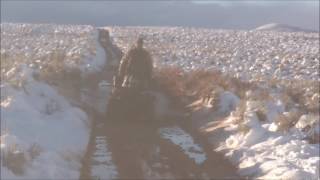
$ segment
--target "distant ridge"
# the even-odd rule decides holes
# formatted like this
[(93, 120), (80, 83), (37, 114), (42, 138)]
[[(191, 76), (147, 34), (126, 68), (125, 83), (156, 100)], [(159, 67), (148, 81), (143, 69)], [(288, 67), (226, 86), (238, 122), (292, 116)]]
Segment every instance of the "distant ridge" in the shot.
[(268, 31), (285, 32), (313, 32), (313, 33), (318, 31), (313, 30), (305, 29), (297, 27), (284, 24), (274, 23), (269, 23), (271, 24), (266, 24), (258, 27), (253, 30), (258, 31)]

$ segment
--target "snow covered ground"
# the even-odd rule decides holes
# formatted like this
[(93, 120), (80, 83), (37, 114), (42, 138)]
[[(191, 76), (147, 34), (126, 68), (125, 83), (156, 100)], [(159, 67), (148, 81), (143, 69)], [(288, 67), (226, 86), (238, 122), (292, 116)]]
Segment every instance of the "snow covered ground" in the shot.
[(98, 32), (94, 27), (88, 26), (47, 25), (21, 24), (1, 24), (1, 163), (1, 179), (46, 179), (50, 178), (61, 179), (74, 179), (79, 178), (82, 159), (87, 147), (90, 132), (88, 115), (81, 109), (70, 103), (67, 98), (60, 94), (54, 86), (46, 81), (39, 79), (44, 73), (58, 73), (79, 70), (82, 76), (102, 69), (106, 60), (104, 51), (98, 42)]
[(222, 91), (219, 95), (219, 105), (215, 108), (204, 104), (202, 109), (196, 111), (194, 117), (195, 122), (204, 117), (208, 120), (201, 126), (202, 131), (209, 137), (209, 141), (213, 144), (215, 150), (224, 154), (238, 169), (239, 175), (244, 177), (264, 179), (318, 179), (319, 175), (320, 155), (319, 136), (320, 138), (320, 120), (318, 111), (312, 112), (313, 111), (302, 110), (300, 105), (296, 104), (292, 104), (290, 97), (286, 97), (280, 89), (270, 89), (267, 94), (263, 94), (261, 89), (255, 87), (254, 90), (249, 90), (244, 97), (241, 98), (229, 91)]
[[(236, 94), (239, 89), (235, 88), (231, 89), (218, 88), (219, 103), (217, 107), (206, 104), (199, 110), (201, 115), (195, 117), (208, 118), (209, 123), (204, 125), (206, 133), (213, 134), (215, 150), (223, 153), (235, 165), (239, 168), (238, 172), (241, 176), (268, 179), (318, 179), (320, 162), (319, 134), (320, 130), (319, 119), (319, 69), (319, 33), (261, 31), (242, 31), (173, 27), (111, 27), (112, 34), (119, 47), (125, 51), (136, 38), (140, 33), (145, 37), (147, 49), (151, 50), (156, 59), (156, 65), (172, 65), (180, 67), (186, 70), (199, 69), (217, 69), (226, 74), (230, 74), (234, 77), (239, 77), (243, 80), (256, 83), (251, 89), (247, 91), (245, 97), (238, 97)], [(220, 118), (229, 113), (221, 122), (212, 122), (218, 114)], [(270, 79), (282, 79), (284, 83), (277, 81), (272, 85)], [(303, 83), (310, 81), (308, 85)], [(263, 79), (262, 83), (257, 83)], [(220, 123), (212, 127), (216, 123)]]
[[(81, 76), (101, 70), (105, 63), (105, 55), (97, 40), (97, 30), (90, 26), (10, 24), (1, 24), (1, 178), (78, 178), (82, 158), (89, 139), (88, 115), (65, 97), (61, 95), (53, 85), (38, 78), (49, 74), (79, 70)], [(319, 141), (310, 142), (319, 136), (319, 114), (302, 108), (309, 103), (319, 105), (319, 92), (307, 86), (302, 88), (308, 98), (305, 104), (296, 104), (292, 97), (288, 97), (283, 87), (262, 87), (246, 93), (246, 97), (237, 97), (236, 93), (229, 89), (220, 90), (218, 110), (213, 106), (206, 106), (209, 116), (202, 116), (212, 119), (214, 114), (231, 112), (221, 123), (230, 136), (223, 136), (221, 141), (216, 142), (216, 151), (222, 152), (238, 167), (240, 175), (268, 179), (319, 179)], [(265, 78), (314, 80), (319, 83), (319, 34), (296, 32), (291, 33), (273, 32), (218, 30), (186, 28), (170, 28), (166, 27), (156, 28), (128, 28), (112, 27), (111, 35), (119, 47), (126, 50), (138, 34), (143, 34), (146, 39), (146, 47), (151, 50), (157, 61), (156, 65), (178, 65), (187, 70), (202, 68), (211, 68), (247, 79), (257, 79), (261, 76)], [(192, 138), (177, 128), (162, 129), (162, 136), (178, 145), (199, 164), (206, 159), (201, 148), (194, 144)], [(101, 167), (97, 166), (92, 174), (103, 177)], [(104, 138), (99, 149), (107, 153), (107, 145)], [(111, 172), (110, 177), (116, 176), (115, 168), (111, 166)], [(97, 108), (105, 109), (105, 104), (97, 104)], [(108, 163), (111, 158), (102, 156)], [(263, 90), (267, 90), (268, 96), (263, 95)], [(105, 87), (104, 82), (99, 85)]]
[(137, 36), (141, 34), (145, 37), (146, 46), (152, 53), (158, 65), (177, 65), (187, 70), (201, 68), (217, 69), (225, 73), (229, 73), (236, 77), (251, 78), (255, 79), (260, 76), (270, 78), (319, 80), (319, 33), (290, 32), (254, 31), (225, 30), (177, 27), (111, 27), (111, 33), (116, 43), (121, 49), (126, 50), (135, 40)]
[[(1, 177), (4, 178), (54, 178), (63, 178), (67, 177), (74, 178), (78, 177), (81, 157), (85, 151), (89, 136), (88, 117), (83, 111), (67, 102), (65, 98), (58, 94), (56, 90), (44, 83), (35, 81), (31, 77), (22, 90), (17, 90), (9, 85), (3, 84), (1, 88), (1, 96), (5, 98), (1, 102), (1, 153), (2, 161), (4, 166), (1, 166)], [(24, 155), (19, 158), (19, 154)]]
[[(280, 116), (288, 117), (287, 122), (290, 118), (295, 113), (293, 108), (289, 113), (280, 98), (275, 95), (270, 100), (262, 101), (257, 101), (248, 97), (243, 112), (239, 114), (240, 105), (238, 109), (231, 112), (230, 116), (222, 123), (227, 124), (224, 129), (232, 135), (224, 138), (225, 141), (221, 141), (216, 150), (224, 152), (231, 161), (239, 167), (239, 175), (265, 179), (318, 179), (319, 175), (319, 167), (320, 159), (319, 155), (320, 149), (319, 142), (315, 143), (308, 142), (308, 136), (319, 136), (320, 129), (319, 120), (319, 114), (307, 114), (301, 115), (295, 125), (285, 129), (278, 120)], [(266, 108), (266, 119), (264, 120), (258, 115), (262, 106)]]

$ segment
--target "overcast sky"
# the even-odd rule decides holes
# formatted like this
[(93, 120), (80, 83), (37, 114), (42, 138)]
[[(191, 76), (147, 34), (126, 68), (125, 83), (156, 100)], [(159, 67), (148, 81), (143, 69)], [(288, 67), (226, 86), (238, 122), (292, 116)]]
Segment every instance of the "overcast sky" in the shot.
[(160, 26), (189, 26), (232, 29), (251, 29), (261, 25), (273, 22), (287, 24), (313, 30), (319, 30), (319, 0), (303, 0), (299, 1), (295, 0), (261, 1), (199, 1), (195, 2), (181, 1), (154, 1), (150, 2), (144, 1), (100, 1), (96, 0), (80, 1), (53, 1), (43, 0), (33, 1), (27, 0), (19, 1), (1, 0), (1, 22), (13, 22), (46, 23), (79, 24), (89, 24), (99, 26), (121, 25)]

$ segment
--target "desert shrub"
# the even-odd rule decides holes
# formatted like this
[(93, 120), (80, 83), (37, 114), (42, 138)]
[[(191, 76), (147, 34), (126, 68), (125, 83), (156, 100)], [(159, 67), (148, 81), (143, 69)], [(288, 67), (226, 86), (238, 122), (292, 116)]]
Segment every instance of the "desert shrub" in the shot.
[(4, 149), (1, 153), (2, 159), (2, 163), (4, 167), (6, 167), (11, 170), (14, 174), (19, 175), (23, 175), (25, 171), (25, 169), (27, 162), (27, 157), (25, 152), (18, 150), (16, 145), (14, 144), (6, 149), (4, 152)]
[(284, 96), (288, 96), (291, 101), (295, 104), (299, 105), (301, 109), (305, 110), (307, 112), (318, 112), (319, 106), (319, 98), (320, 86), (319, 81), (311, 80), (294, 80), (296, 79), (288, 80), (278, 80), (274, 79), (271, 81), (267, 81), (266, 84), (270, 87), (272, 86), (269, 84), (277, 84), (278, 89), (282, 89), (281, 90)]
[(181, 99), (186, 95), (185, 92), (185, 88), (183, 82), (184, 76), (184, 72), (180, 69), (176, 67), (167, 67), (163, 68), (160, 68), (155, 70), (154, 77), (155, 81), (154, 84), (154, 88), (165, 93), (175, 100)]
[(286, 131), (288, 130), (296, 124), (299, 119), (301, 115), (301, 112), (294, 110), (295, 111), (285, 112), (282, 114), (278, 115), (278, 116), (275, 120), (276, 125), (278, 126), (278, 130), (281, 131)]
[(214, 85), (210, 82), (215, 78), (215, 73), (203, 70), (196, 70), (188, 72), (184, 71), (180, 68), (176, 67), (164, 67), (162, 68), (156, 69), (155, 74), (155, 79), (158, 86), (163, 90), (169, 94), (175, 97), (188, 96), (188, 97), (203, 96), (210, 93), (212, 90)]
[(237, 124), (239, 124), (243, 122), (244, 120), (244, 115), (247, 108), (246, 104), (246, 100), (241, 100), (239, 104), (234, 112), (232, 112), (231, 117), (232, 115), (233, 119), (232, 123)]
[(235, 93), (238, 97), (243, 98), (245, 98), (246, 93), (248, 90), (257, 88), (253, 83), (241, 80), (239, 78), (231, 77), (230, 77), (228, 82), (224, 84), (226, 84), (225, 90), (226, 89), (227, 89)]
[(263, 122), (265, 122), (267, 119), (267, 114), (266, 116), (267, 113), (265, 109), (263, 107), (262, 109), (258, 109), (256, 112), (256, 114), (259, 120)]
[(55, 84), (60, 80), (61, 80), (66, 77), (69, 77), (65, 75), (67, 73), (64, 61), (65, 61), (66, 56), (65, 51), (56, 49), (58, 50), (53, 50), (48, 56), (42, 59), (37, 66), (39, 66), (40, 67), (35, 67), (39, 69), (36, 79), (37, 77), (40, 81), (41, 80), (45, 81), (51, 84)]
[(234, 92), (239, 96), (244, 98), (246, 91), (254, 87), (251, 83), (242, 81), (242, 80), (225, 75), (219, 71), (215, 70), (210, 70), (200, 69), (189, 71), (185, 71), (181, 68), (177, 67), (162, 67), (156, 69), (154, 74), (155, 84), (155, 88), (160, 91), (164, 92), (172, 98), (185, 104), (199, 99), (203, 99), (203, 103), (209, 103), (212, 107), (216, 107), (217, 103), (218, 105), (220, 92), (224, 90)]
[(33, 143), (29, 148), (27, 151), (31, 159), (32, 160), (39, 156), (43, 150), (40, 146), (39, 144), (35, 143)]
[(12, 144), (5, 149), (1, 152), (2, 160), (2, 164), (15, 174), (18, 175), (23, 175), (28, 164), (42, 153), (43, 149), (37, 143), (33, 143), (28, 149), (23, 150), (19, 149), (17, 144)]
[(217, 71), (202, 70), (200, 69), (201, 70), (196, 70), (192, 71), (189, 73), (187, 73), (185, 83), (185, 88), (193, 93), (194, 93), (195, 96), (200, 97), (206, 97), (211, 95), (214, 90), (218, 87), (222, 87), (225, 82), (223, 79), (221, 72)]
[[(248, 110), (247, 103), (250, 101), (257, 102), (259, 105), (250, 110), (255, 114), (261, 123), (266, 123), (269, 111), (268, 106), (268, 102), (276, 103), (279, 99), (284, 106), (284, 112), (278, 115), (273, 119), (269, 119), (277, 125), (277, 131), (286, 132), (294, 126), (302, 115), (311, 113), (315, 114), (319, 114), (319, 81), (314, 81), (284, 80), (272, 78), (273, 79), (259, 79), (251, 81), (244, 81), (238, 78), (226, 75), (218, 71), (201, 69), (185, 71), (178, 67), (162, 67), (156, 69), (154, 75), (156, 89), (164, 92), (175, 100), (184, 105), (188, 104), (189, 110), (198, 110), (205, 106), (215, 109), (220, 100), (219, 99), (221, 91), (229, 91), (234, 93), (239, 96), (241, 100), (236, 109), (230, 115), (233, 124), (238, 124), (238, 132), (247, 133), (250, 129), (245, 120), (245, 116)], [(319, 143), (319, 135), (315, 132), (308, 136), (309, 143)]]

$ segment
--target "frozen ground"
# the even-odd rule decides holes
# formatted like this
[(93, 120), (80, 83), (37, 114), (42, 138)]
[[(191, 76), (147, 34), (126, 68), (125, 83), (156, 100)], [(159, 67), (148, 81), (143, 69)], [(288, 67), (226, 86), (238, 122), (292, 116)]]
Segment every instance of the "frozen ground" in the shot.
[(88, 140), (89, 129), (88, 126), (88, 117), (83, 111), (67, 102), (65, 98), (58, 94), (56, 90), (44, 83), (35, 81), (30, 78), (22, 91), (20, 91), (4, 83), (1, 88), (1, 96), (5, 98), (1, 101), (1, 155), (4, 166), (1, 166), (1, 177), (4, 178), (54, 178), (66, 178), (64, 177), (74, 178), (78, 177), (80, 162), (82, 155), (85, 151)]
[[(1, 26), (1, 60), (10, 61), (10, 63), (24, 63), (34, 69), (43, 69), (56, 63), (56, 59), (60, 64), (55, 64), (55, 66), (69, 70), (73, 68), (79, 69), (83, 72), (92, 72), (100, 70), (105, 63), (105, 59), (101, 55), (105, 56), (101, 52), (102, 48), (97, 45), (98, 33), (94, 27), (90, 26), (79, 26), (61, 25), (49, 24), (45, 25), (31, 24), (17, 24), (3, 23)], [(15, 73), (6, 69), (6, 66), (2, 66), (2, 70), (6, 72)]]
[(54, 86), (45, 81), (39, 79), (47, 74), (79, 70), (82, 76), (100, 70), (106, 61), (105, 54), (98, 42), (98, 32), (94, 27), (88, 26), (39, 25), (23, 24), (1, 24), (1, 161), (1, 179), (29, 178), (34, 179), (62, 178), (74, 179), (79, 177), (81, 162), (89, 140), (90, 124), (87, 114), (82, 110), (69, 102), (67, 98), (60, 94)]
[(319, 33), (313, 33), (293, 32), (253, 31), (219, 30), (212, 29), (169, 27), (110, 27), (115, 41), (119, 47), (125, 50), (133, 43), (137, 36), (141, 34), (145, 37), (146, 45), (155, 57), (158, 65), (178, 65), (186, 69), (209, 68), (217, 69), (223, 72), (249, 79), (261, 76), (271, 78), (289, 79), (296, 78), (294, 79), (319, 80)]
[[(46, 25), (26, 24), (1, 24), (1, 159), (1, 179), (79, 179), (83, 159), (88, 145), (90, 130), (90, 116), (84, 112), (72, 98), (65, 96), (52, 80), (53, 76), (70, 72), (80, 72), (78, 80), (93, 73), (100, 71), (105, 64), (105, 54), (98, 42), (98, 33), (94, 27), (87, 26)], [(114, 178), (119, 176), (116, 165), (112, 162), (112, 154), (109, 150), (108, 137), (98, 135), (95, 140), (90, 173), (94, 178)], [(177, 127), (173, 127), (161, 130), (164, 138), (180, 147), (185, 154), (199, 164), (206, 160), (206, 156), (201, 147), (193, 141), (193, 137)], [(105, 113), (107, 95), (110, 91), (108, 82), (103, 81), (99, 83), (96, 93), (88, 98), (88, 89), (79, 89), (79, 101), (89, 104), (100, 113)]]
[[(199, 117), (207, 117), (209, 122), (206, 131), (218, 137), (213, 137), (216, 150), (225, 154), (239, 169), (238, 173), (243, 176), (267, 179), (318, 179), (320, 162), (319, 153), (319, 112), (310, 110), (304, 108), (311, 104), (319, 107), (319, 91), (317, 87), (319, 80), (319, 33), (261, 31), (239, 31), (173, 27), (111, 27), (112, 34), (117, 45), (125, 51), (136, 37), (141, 34), (145, 37), (147, 49), (151, 50), (156, 59), (156, 65), (176, 65), (187, 70), (203, 68), (216, 69), (242, 79), (255, 81), (263, 79), (267, 82), (271, 79), (282, 79), (292, 91), (297, 92), (301, 90), (302, 94), (288, 95), (286, 88), (279, 84), (270, 87), (268, 83), (263, 83), (248, 91), (245, 97), (236, 97), (237, 89), (224, 89), (220, 87), (218, 108), (207, 104), (203, 106)], [(227, 116), (216, 126), (209, 126), (218, 114), (227, 114), (232, 113)], [(311, 86), (300, 83), (299, 88), (294, 89), (287, 80), (306, 82), (311, 80)], [(219, 134), (213, 132), (225, 127)], [(294, 98), (301, 98), (305, 100), (297, 102)], [(176, 143), (183, 143), (176, 140)]]
[[(1, 24), (1, 178), (78, 178), (81, 161), (89, 139), (88, 115), (59, 93), (52, 84), (39, 80), (38, 77), (45, 77), (53, 71), (70, 71), (79, 70), (81, 77), (100, 70), (105, 63), (105, 55), (97, 40), (97, 31), (93, 26), (38, 25), (18, 24)], [(127, 28), (111, 27), (112, 35), (120, 48), (126, 50), (137, 35), (142, 33), (146, 38), (146, 47), (151, 50), (157, 61), (157, 65), (178, 65), (187, 70), (202, 68), (214, 68), (235, 76), (255, 79), (260, 76), (285, 79), (319, 80), (319, 35), (314, 33), (250, 32), (184, 28)], [(280, 178), (295, 179), (319, 179), (319, 141), (309, 142), (312, 138), (319, 137), (319, 116), (316, 112), (302, 111), (288, 97), (284, 97), (277, 88), (265, 88), (271, 95), (265, 99), (258, 91), (248, 92), (246, 97), (239, 98), (234, 94), (226, 90), (221, 92), (218, 113), (231, 113), (222, 124), (230, 135), (223, 137), (218, 141), (216, 151), (222, 152), (238, 167), (240, 175), (268, 179)], [(162, 129), (162, 136), (180, 147), (188, 155), (200, 164), (207, 157), (189, 135), (177, 127)], [(113, 177), (117, 175), (116, 168), (111, 162), (106, 138), (97, 138), (97, 162), (108, 165), (107, 169), (104, 165), (93, 167), (92, 174), (101, 177)], [(209, 119), (214, 119), (213, 106), (206, 106)], [(311, 100), (319, 104), (319, 94), (311, 91)], [(293, 126), (287, 126), (293, 116), (297, 116)], [(100, 112), (105, 108), (105, 104), (96, 104)], [(100, 172), (110, 169), (109, 174)], [(103, 81), (99, 86), (106, 87)]]
[[(294, 114), (294, 110), (287, 112), (283, 102), (275, 94), (270, 100), (262, 101), (255, 101), (252, 97), (248, 97), (248, 100), (244, 106), (243, 119), (241, 119), (239, 112), (239, 104), (237, 110), (232, 111), (230, 115), (224, 123), (227, 124), (225, 131), (229, 132), (230, 136), (223, 138), (224, 140), (219, 143), (216, 150), (224, 152), (231, 161), (239, 167), (239, 175), (246, 176), (264, 179), (318, 179), (319, 175), (319, 165), (320, 161), (319, 154), (319, 142), (315, 143), (311, 143), (307, 140), (309, 136), (319, 136), (319, 114), (309, 114), (301, 115), (295, 125), (285, 130), (279, 121), (280, 116), (289, 117)], [(267, 111), (265, 121), (259, 114), (259, 110), (263, 105)], [(285, 120), (291, 120), (289, 118)]]

